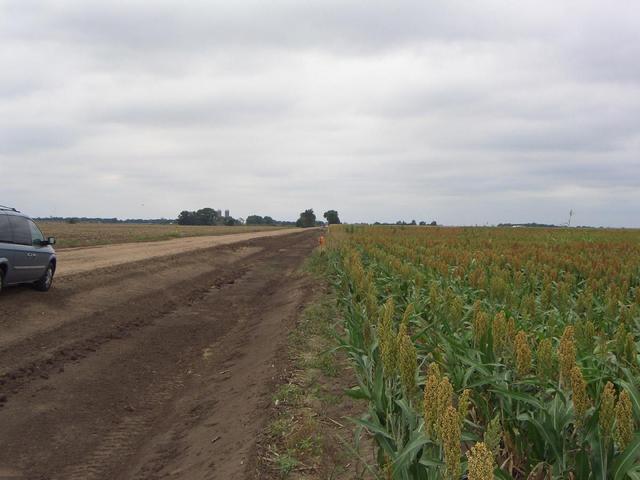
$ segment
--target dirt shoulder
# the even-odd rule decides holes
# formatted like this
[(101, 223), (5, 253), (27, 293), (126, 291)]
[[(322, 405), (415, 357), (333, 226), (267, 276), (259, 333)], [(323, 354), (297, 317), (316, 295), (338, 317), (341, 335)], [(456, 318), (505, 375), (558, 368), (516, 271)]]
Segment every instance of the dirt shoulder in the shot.
[(62, 249), (57, 252), (58, 260), (58, 269), (55, 276), (60, 277), (107, 267), (172, 255), (236, 243), (258, 238), (281, 236), (302, 232), (296, 228), (212, 236), (202, 236), (152, 242), (132, 243), (69, 249)]
[(0, 474), (25, 479), (152, 479), (156, 478), (209, 479), (243, 478), (272, 398), (272, 383), (282, 367), (277, 353), (285, 349), (288, 333), (314, 288), (314, 280), (298, 271), (317, 243), (317, 230), (287, 235), (273, 235), (165, 257), (161, 263), (152, 259), (60, 276), (52, 292), (42, 295), (25, 287), (7, 289), (1, 297), (0, 388)]
[(361, 416), (365, 405), (345, 395), (345, 391), (354, 385), (354, 372), (345, 354), (339, 350), (336, 335), (342, 333), (341, 318), (337, 311), (335, 294), (329, 286), (322, 271), (326, 264), (321, 255), (315, 254), (307, 261), (306, 268), (316, 279), (307, 305), (297, 318), (295, 327), (290, 330), (286, 348), (279, 353), (280, 363), (284, 367), (279, 373), (267, 414), (268, 422), (258, 437), (245, 478), (253, 480), (319, 480), (332, 479), (337, 480), (374, 479), (375, 475), (368, 466), (374, 463), (372, 443), (365, 433), (358, 429), (352, 419)]

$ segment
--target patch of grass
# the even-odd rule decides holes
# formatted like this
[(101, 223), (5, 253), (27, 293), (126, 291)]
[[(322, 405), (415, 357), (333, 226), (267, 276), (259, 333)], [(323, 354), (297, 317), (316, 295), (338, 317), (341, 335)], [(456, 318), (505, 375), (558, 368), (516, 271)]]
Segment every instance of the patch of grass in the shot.
[(303, 394), (302, 390), (299, 386), (292, 383), (288, 383), (281, 386), (273, 397), (273, 400), (276, 405), (280, 403), (285, 403), (295, 405), (299, 401)]
[(272, 448), (272, 461), (275, 465), (280, 477), (285, 478), (304, 462), (300, 461), (321, 454), (321, 445), (317, 435), (319, 428), (317, 421), (310, 415), (308, 410), (294, 410), (294, 416), (283, 415), (277, 418), (268, 425), (267, 431), (277, 445)]
[(329, 352), (324, 352), (326, 353), (321, 353), (315, 356), (308, 364), (309, 367), (318, 369), (325, 375), (329, 377), (336, 377), (338, 372), (335, 356)]
[(309, 454), (309, 453), (313, 454), (313, 453), (317, 452), (320, 447), (317, 439), (311, 436), (309, 436), (299, 441), (297, 448), (300, 451)]
[(335, 304), (336, 300), (332, 295), (327, 295), (317, 302), (308, 307), (304, 312), (299, 328), (302, 333), (307, 336), (313, 335), (317, 335), (328, 341), (328, 345), (333, 343), (335, 328), (337, 322), (338, 316)]
[(268, 425), (268, 430), (270, 435), (277, 438), (282, 438), (287, 436), (292, 431), (293, 427), (293, 419), (289, 417), (284, 416), (276, 419)]
[(318, 391), (318, 397), (322, 403), (332, 406), (339, 405), (343, 401), (343, 397), (341, 395), (337, 395), (327, 391)]
[(288, 452), (278, 455), (276, 462), (277, 467), (280, 473), (283, 477), (287, 476), (294, 471), (294, 469), (298, 466), (300, 462)]
[(319, 279), (324, 280), (327, 276), (330, 270), (327, 260), (325, 251), (316, 250), (304, 263), (303, 270)]

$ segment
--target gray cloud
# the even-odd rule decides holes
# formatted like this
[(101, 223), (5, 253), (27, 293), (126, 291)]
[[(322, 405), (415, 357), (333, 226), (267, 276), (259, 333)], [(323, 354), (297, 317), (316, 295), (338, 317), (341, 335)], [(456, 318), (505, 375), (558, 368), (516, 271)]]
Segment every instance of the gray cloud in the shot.
[(20, 126), (3, 125), (0, 128), (0, 155), (11, 155), (37, 151), (49, 150), (48, 151), (58, 150), (68, 147), (74, 143), (77, 137), (77, 133), (64, 127), (60, 127), (53, 125), (44, 125), (32, 124), (34, 125)]
[(157, 1), (153, 6), (139, 0), (123, 3), (96, 2), (70, 1), (64, 3), (45, 1), (8, 2), (4, 12), (14, 20), (6, 25), (11, 34), (29, 38), (38, 37), (32, 28), (46, 29), (47, 34), (57, 41), (81, 42), (133, 49), (190, 49), (199, 47), (271, 45), (303, 48), (311, 46), (369, 50), (373, 48), (387, 48), (421, 39), (442, 39), (446, 40), (499, 38), (527, 33), (527, 21), (505, 22), (491, 10), (496, 7), (506, 8), (506, 14), (517, 19), (520, 9), (495, 1), (478, 4), (440, 0), (427, 3), (413, 0), (373, 5), (363, 0), (347, 2), (325, 1), (296, 2), (292, 0), (266, 3), (256, 0), (232, 4), (220, 1), (194, 1), (184, 4), (168, 1)]
[(524, 2), (443, 0), (386, 2), (342, 1), (145, 2), (0, 0), (0, 176), (12, 180), (0, 190), (0, 203), (13, 204), (34, 215), (173, 216), (183, 208), (228, 207), (238, 216), (258, 213), (293, 219), (303, 208), (337, 208), (346, 220), (436, 219), (445, 223), (483, 224), (504, 221), (562, 222), (570, 207), (578, 211), (577, 223), (638, 226), (640, 126), (640, 9), (634, 1), (618, 1), (614, 8), (596, 1)]
[(286, 114), (293, 106), (281, 99), (258, 98), (253, 100), (244, 98), (231, 99), (225, 98), (215, 100), (195, 99), (183, 101), (176, 101), (172, 99), (160, 99), (148, 102), (135, 102), (117, 107), (98, 114), (95, 119), (102, 122), (112, 122), (124, 124), (143, 124), (155, 126), (167, 126), (191, 128), (196, 124), (205, 125), (240, 123), (247, 125), (256, 122), (276, 119)]

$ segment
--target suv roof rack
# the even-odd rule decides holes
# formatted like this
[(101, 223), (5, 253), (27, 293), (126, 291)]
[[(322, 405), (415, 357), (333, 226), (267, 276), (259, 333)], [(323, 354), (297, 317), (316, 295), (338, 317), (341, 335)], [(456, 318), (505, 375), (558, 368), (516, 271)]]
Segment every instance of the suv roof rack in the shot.
[(18, 212), (18, 210), (12, 207), (8, 207), (6, 206), (0, 205), (0, 211), (9, 211)]

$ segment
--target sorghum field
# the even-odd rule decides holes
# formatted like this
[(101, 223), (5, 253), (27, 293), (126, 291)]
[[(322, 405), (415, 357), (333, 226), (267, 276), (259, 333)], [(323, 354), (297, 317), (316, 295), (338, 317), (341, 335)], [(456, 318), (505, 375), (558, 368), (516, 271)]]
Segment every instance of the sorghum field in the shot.
[(640, 412), (638, 345), (640, 327), (640, 230), (399, 227), (366, 227), (340, 226), (330, 228), (327, 253), (346, 329), (340, 345), (349, 355), (359, 384), (347, 393), (368, 402), (368, 413), (356, 422), (374, 437), (380, 478), (407, 479), (609, 479), (640, 478), (640, 436), (636, 433)]

